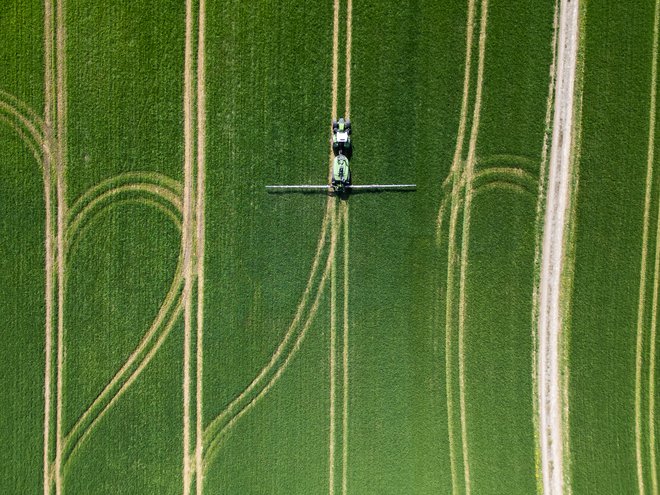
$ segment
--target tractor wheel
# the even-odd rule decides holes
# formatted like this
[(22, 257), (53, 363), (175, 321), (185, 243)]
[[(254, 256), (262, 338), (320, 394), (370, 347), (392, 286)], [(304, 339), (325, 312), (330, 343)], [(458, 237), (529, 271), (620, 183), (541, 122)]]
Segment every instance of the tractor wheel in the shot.
[(338, 129), (338, 122), (335, 120), (333, 120), (332, 123), (332, 128), (334, 132), (335, 130), (335, 133)]
[(351, 124), (350, 120), (346, 120), (345, 125), (346, 130), (350, 131), (351, 129)]

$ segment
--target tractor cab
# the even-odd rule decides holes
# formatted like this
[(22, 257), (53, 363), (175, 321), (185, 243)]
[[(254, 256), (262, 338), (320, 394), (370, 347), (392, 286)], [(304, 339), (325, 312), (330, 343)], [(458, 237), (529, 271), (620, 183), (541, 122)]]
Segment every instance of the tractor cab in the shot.
[(332, 134), (332, 143), (333, 151), (336, 156), (340, 154), (349, 157), (352, 151), (351, 134), (351, 125), (350, 120), (345, 120), (343, 117), (338, 120), (333, 121), (332, 126), (333, 133)]
[(349, 161), (347, 157), (340, 153), (333, 160), (332, 186), (335, 192), (340, 193), (345, 192), (347, 186), (350, 186), (351, 179), (350, 174)]

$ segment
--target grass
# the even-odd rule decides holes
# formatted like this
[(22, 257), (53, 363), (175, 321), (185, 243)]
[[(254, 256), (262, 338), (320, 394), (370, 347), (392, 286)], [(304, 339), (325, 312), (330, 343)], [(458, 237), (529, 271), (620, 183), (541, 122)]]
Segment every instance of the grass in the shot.
[[(590, 4), (587, 12), (583, 139), (577, 219), (576, 260), (570, 354), (571, 454), (575, 493), (638, 493), (635, 447), (635, 372), (636, 334), (647, 154), (651, 54), (653, 34), (653, 1), (636, 6), (634, 16), (629, 6), (619, 5), (602, 8)], [(647, 344), (651, 309), (651, 290), (657, 216), (657, 177), (654, 177), (651, 211), (646, 314), (644, 329)], [(648, 466), (645, 465), (645, 481), (648, 488)], [(642, 430), (646, 445), (646, 420)], [(645, 357), (644, 370), (647, 377), (648, 363)]]

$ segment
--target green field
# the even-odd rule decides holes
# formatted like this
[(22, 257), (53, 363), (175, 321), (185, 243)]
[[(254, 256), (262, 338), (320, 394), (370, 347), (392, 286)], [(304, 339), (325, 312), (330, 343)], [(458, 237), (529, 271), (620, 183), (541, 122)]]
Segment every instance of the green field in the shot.
[[(566, 11), (579, 0), (508, 1), (330, 0), (324, 2), (169, 0), (8, 0), (0, 12), (0, 212), (0, 443), (0, 494), (357, 494), (546, 494), (659, 495), (657, 308), (660, 282), (660, 150), (655, 142), (659, 0), (580, 2), (569, 136), (569, 181), (561, 247), (559, 332), (546, 357), (542, 321), (548, 224), (562, 92)], [(355, 151), (350, 163), (354, 184), (417, 183), (415, 192), (266, 194), (266, 184), (325, 184), (331, 159), (330, 121), (344, 114), (352, 120)], [(554, 352), (560, 409), (544, 431), (544, 359)], [(560, 430), (561, 449), (548, 468), (546, 434)], [(557, 472), (560, 488), (548, 481)]]

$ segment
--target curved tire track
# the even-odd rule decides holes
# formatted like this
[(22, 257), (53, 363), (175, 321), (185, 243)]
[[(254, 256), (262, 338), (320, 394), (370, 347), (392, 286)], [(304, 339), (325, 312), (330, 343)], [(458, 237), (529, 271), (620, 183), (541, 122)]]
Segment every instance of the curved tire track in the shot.
[[(62, 447), (62, 463), (64, 467), (101, 418), (134, 381), (159, 349), (180, 314), (181, 289), (183, 281), (180, 255), (172, 282), (156, 317), (136, 348), (126, 361), (96, 398), (77, 420), (72, 428), (64, 437)], [(72, 207), (67, 222), (67, 243), (71, 253), (77, 239), (85, 227), (98, 215), (110, 208), (125, 202), (135, 202), (154, 207), (168, 216), (179, 229), (181, 225), (181, 206), (177, 190), (140, 181), (147, 177), (158, 180), (159, 176), (136, 173), (120, 176), (105, 181), (84, 194)], [(162, 176), (162, 182), (172, 185), (177, 184)], [(121, 193), (130, 193), (129, 198), (122, 198)], [(124, 185), (115, 185), (117, 181), (126, 181)]]

